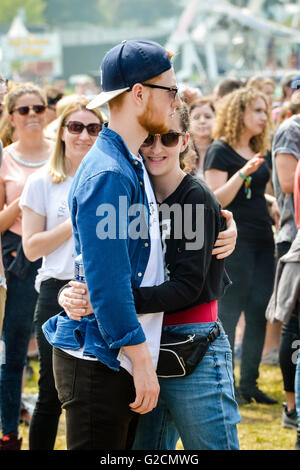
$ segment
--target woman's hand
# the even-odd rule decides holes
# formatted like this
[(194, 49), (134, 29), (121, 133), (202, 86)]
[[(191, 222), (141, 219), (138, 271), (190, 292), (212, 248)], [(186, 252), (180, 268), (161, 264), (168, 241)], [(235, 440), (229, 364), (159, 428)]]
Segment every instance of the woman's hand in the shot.
[(72, 287), (64, 289), (61, 293), (59, 297), (59, 304), (62, 306), (69, 317), (74, 320), (80, 321), (82, 316), (86, 316), (94, 312), (93, 311), (90, 301), (89, 296), (87, 289), (86, 284), (80, 282), (74, 281), (70, 281), (69, 284)]
[(260, 152), (256, 154), (255, 154), (253, 158), (248, 161), (245, 166), (241, 168), (240, 172), (246, 177), (250, 176), (253, 173), (258, 170), (258, 169), (262, 164), (264, 162), (264, 158), (261, 157), (261, 153)]
[(231, 255), (235, 248), (237, 237), (237, 231), (236, 224), (233, 218), (233, 214), (227, 210), (221, 210), (222, 215), (225, 217), (226, 221), (227, 229), (224, 231), (219, 232), (219, 234), (214, 246), (212, 253), (214, 255), (216, 255), (217, 259), (223, 259)]
[(278, 206), (277, 200), (275, 199), (274, 199), (270, 206), (270, 214), (274, 221), (275, 227), (278, 229), (280, 217), (280, 210)]

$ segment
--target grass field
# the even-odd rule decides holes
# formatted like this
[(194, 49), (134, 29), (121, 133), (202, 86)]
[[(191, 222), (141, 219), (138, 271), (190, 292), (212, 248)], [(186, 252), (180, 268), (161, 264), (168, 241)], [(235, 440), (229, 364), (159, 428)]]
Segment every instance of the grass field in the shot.
[[(259, 387), (265, 392), (277, 400), (279, 404), (273, 405), (264, 405), (253, 403), (241, 406), (240, 409), (242, 420), (238, 427), (240, 446), (242, 450), (293, 450), (295, 445), (296, 435), (295, 431), (282, 428), (281, 424), (282, 406), (282, 402), (286, 400), (283, 391), (282, 377), (279, 367), (273, 366), (268, 366), (261, 364), (260, 371)], [(37, 361), (31, 361), (34, 371), (34, 375), (32, 380), (26, 382), (24, 393), (37, 393), (38, 367)], [(62, 414), (55, 446), (55, 450), (62, 450), (66, 449), (65, 438), (64, 417)], [(20, 427), (20, 433), (23, 438), (23, 450), (28, 449), (28, 427), (22, 424)], [(238, 364), (235, 373), (238, 380), (239, 375)], [(177, 445), (178, 449), (183, 449), (180, 440)]]

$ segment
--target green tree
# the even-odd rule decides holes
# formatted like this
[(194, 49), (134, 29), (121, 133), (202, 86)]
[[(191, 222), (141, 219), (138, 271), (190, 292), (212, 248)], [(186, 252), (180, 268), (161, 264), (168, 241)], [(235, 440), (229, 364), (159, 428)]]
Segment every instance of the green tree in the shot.
[(143, 26), (156, 24), (158, 20), (175, 16), (183, 9), (178, 0), (44, 0), (46, 3), (45, 13), (46, 22), (51, 26), (62, 25), (71, 22), (86, 22), (110, 27), (129, 26)]
[(99, 7), (99, 0), (46, 0), (45, 17), (48, 24), (52, 26), (60, 25), (70, 22), (84, 22), (98, 24), (103, 21), (103, 16)]
[(178, 0), (99, 0), (100, 11), (102, 11), (106, 21), (105, 22), (107, 26), (117, 27), (121, 25), (144, 26), (155, 25), (160, 20), (170, 18), (177, 16), (182, 10), (182, 6)]
[(44, 17), (43, 13), (46, 6), (45, 0), (0, 0), (0, 24), (10, 24), (14, 18), (17, 14), (19, 9), (24, 9), (26, 13), (26, 23), (39, 24), (44, 23)]

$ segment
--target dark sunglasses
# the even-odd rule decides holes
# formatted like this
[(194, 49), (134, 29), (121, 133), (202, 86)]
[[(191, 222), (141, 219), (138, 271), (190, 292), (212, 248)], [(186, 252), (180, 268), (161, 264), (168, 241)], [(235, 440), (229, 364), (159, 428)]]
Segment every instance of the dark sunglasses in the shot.
[(97, 136), (101, 130), (102, 128), (102, 124), (98, 123), (91, 123), (87, 125), (85, 125), (81, 122), (77, 121), (68, 121), (70, 122), (63, 126), (66, 127), (71, 134), (76, 134), (78, 135), (82, 133), (84, 129), (87, 129), (88, 134), (92, 136)]
[(153, 145), (155, 140), (155, 136), (160, 137), (161, 141), (162, 144), (166, 147), (173, 147), (177, 145), (179, 141), (179, 137), (185, 135), (185, 133), (181, 132), (168, 132), (170, 133), (162, 134), (163, 135), (157, 134), (153, 135), (149, 134), (149, 135), (145, 140), (142, 145), (148, 147)]
[(31, 109), (33, 110), (35, 114), (41, 114), (46, 111), (46, 106), (44, 105), (34, 105), (30, 106), (23, 106), (16, 108), (13, 110), (12, 110), (11, 114), (16, 111), (22, 116), (28, 115)]

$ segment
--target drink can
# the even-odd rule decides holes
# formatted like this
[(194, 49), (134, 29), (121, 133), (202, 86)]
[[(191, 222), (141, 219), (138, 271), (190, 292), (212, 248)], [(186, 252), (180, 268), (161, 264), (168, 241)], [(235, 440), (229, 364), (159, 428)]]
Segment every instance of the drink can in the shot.
[(81, 254), (77, 256), (74, 261), (74, 274), (76, 281), (84, 283), (86, 282), (85, 278), (83, 262), (82, 256)]

